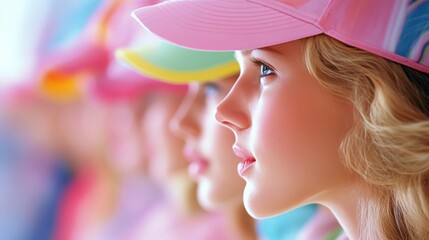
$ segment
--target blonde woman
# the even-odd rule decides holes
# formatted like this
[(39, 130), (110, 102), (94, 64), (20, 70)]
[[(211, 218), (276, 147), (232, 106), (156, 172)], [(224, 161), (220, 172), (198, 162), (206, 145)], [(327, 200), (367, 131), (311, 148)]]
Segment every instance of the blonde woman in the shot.
[(360, 239), (429, 239), (429, 141), (428, 83), (429, 61), (427, 53), (428, 1), (364, 1), (342, 0), (318, 1), (200, 0), (168, 1), (170, 2), (136, 10), (134, 14), (142, 24), (158, 35), (183, 46), (206, 50), (237, 50), (236, 56), (241, 68), (240, 77), (217, 109), (217, 119), (233, 131), (236, 137), (235, 152), (242, 159), (237, 170), (246, 181), (244, 199), (246, 208), (253, 217), (265, 217), (274, 215), (308, 203), (321, 203), (333, 212), (346, 232), (339, 238)]

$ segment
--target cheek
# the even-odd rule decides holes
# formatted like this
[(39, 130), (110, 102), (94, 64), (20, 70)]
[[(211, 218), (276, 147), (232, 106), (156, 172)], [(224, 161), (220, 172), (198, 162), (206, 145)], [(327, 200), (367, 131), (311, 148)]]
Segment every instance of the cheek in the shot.
[(214, 117), (214, 114), (209, 114), (202, 120), (204, 121), (203, 128), (203, 132), (201, 137), (202, 149), (204, 156), (208, 158), (210, 162), (210, 170), (216, 180), (225, 179), (225, 175), (228, 176), (233, 175), (233, 177), (238, 179), (239, 177), (236, 171), (236, 167), (239, 161), (238, 157), (236, 157), (232, 150), (232, 145), (234, 144), (235, 140), (234, 134), (228, 129), (217, 122)]
[(200, 139), (199, 138), (200, 143), (199, 143), (204, 155), (209, 158), (213, 159), (211, 164), (220, 165), (218, 164), (223, 161), (217, 159), (230, 159), (232, 163), (235, 156), (232, 150), (232, 146), (235, 140), (234, 135), (231, 131), (216, 121), (215, 116), (215, 105), (213, 106), (209, 106), (201, 119), (201, 127), (202, 133)]
[(207, 157), (218, 158), (222, 157), (223, 158), (231, 158), (235, 156), (232, 150), (232, 146), (235, 140), (233, 133), (228, 129), (222, 126), (213, 119), (206, 119), (205, 121), (206, 123), (203, 128), (203, 133), (201, 137), (202, 146)]
[(208, 202), (214, 207), (230, 202), (241, 202), (244, 185), (245, 182), (240, 178), (236, 170), (239, 160), (232, 151), (232, 146), (235, 140), (233, 133), (228, 129), (222, 126), (213, 119), (205, 119), (205, 123), (201, 141), (202, 145), (202, 153), (210, 160), (210, 167), (207, 173), (202, 180), (199, 181), (199, 195), (200, 199), (205, 199), (206, 204)]
[(153, 106), (149, 107), (145, 113), (143, 124), (143, 129), (146, 146), (145, 152), (147, 152), (150, 163), (149, 164), (150, 170), (156, 178), (167, 178), (179, 172), (186, 170), (187, 162), (184, 157), (182, 151), (184, 143), (183, 140), (174, 135), (168, 126), (169, 121), (174, 113), (174, 108), (165, 102), (154, 102)]
[[(325, 115), (321, 110), (311, 105), (311, 101), (305, 98), (300, 98), (300, 94), (279, 95), (271, 94), (267, 97), (261, 98), (255, 112), (252, 124), (252, 137), (255, 143), (256, 153), (261, 155), (256, 158), (261, 157), (261, 166), (286, 170), (294, 168), (294, 172), (305, 172), (309, 170), (314, 161), (311, 156), (324, 147), (316, 140), (321, 133), (320, 131), (323, 120), (321, 116)], [(271, 164), (263, 165), (267, 160)]]
[(259, 109), (255, 116), (255, 123), (256, 133), (262, 139), (258, 142), (263, 143), (264, 153), (273, 159), (281, 159), (283, 164), (288, 164), (308, 170), (315, 169), (323, 170), (333, 164), (341, 165), (341, 161), (339, 158), (339, 146), (344, 136), (350, 127), (351, 111), (351, 107), (324, 90), (320, 89), (316, 86), (308, 86), (296, 88), (290, 91), (284, 90), (280, 94), (271, 93), (272, 97), (268, 97), (261, 99)]
[(218, 173), (218, 177), (222, 179), (227, 182), (230, 181), (232, 183), (238, 179), (240, 179), (237, 172), (237, 164), (239, 163), (240, 159), (234, 154), (232, 150), (232, 146), (234, 142), (234, 135), (227, 129), (219, 125), (215, 134), (217, 140), (214, 144), (212, 150), (212, 155), (208, 155), (213, 159), (212, 163), (214, 168)]
[[(303, 92), (298, 89), (285, 90), (279, 89), (280, 93), (272, 92), (262, 96), (252, 115), (252, 128), (250, 134), (250, 140), (257, 161), (254, 173), (248, 181), (249, 189), (246, 185), (246, 195), (249, 200), (250, 208), (255, 209), (260, 209), (262, 216), (266, 213), (275, 214), (299, 205), (321, 192), (347, 182), (348, 172), (343, 165), (339, 149), (341, 141), (349, 128), (350, 107), (327, 93), (307, 86), (300, 88), (307, 90)], [(264, 199), (274, 199), (268, 208), (264, 203)]]

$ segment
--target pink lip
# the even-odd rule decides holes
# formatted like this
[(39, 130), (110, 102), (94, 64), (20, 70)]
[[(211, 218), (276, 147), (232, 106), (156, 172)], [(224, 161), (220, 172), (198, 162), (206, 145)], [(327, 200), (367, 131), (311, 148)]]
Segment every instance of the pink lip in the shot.
[(240, 158), (243, 160), (238, 164), (237, 168), (238, 174), (242, 177), (244, 176), (245, 172), (249, 170), (254, 164), (256, 161), (256, 159), (249, 153), (242, 148), (237, 145), (234, 145), (233, 148), (234, 153)]
[(188, 173), (193, 179), (198, 180), (199, 177), (204, 174), (205, 171), (207, 170), (209, 166), (209, 162), (203, 158), (200, 154), (196, 153), (196, 151), (185, 149), (184, 153), (186, 157), (190, 162), (190, 163), (188, 167)]

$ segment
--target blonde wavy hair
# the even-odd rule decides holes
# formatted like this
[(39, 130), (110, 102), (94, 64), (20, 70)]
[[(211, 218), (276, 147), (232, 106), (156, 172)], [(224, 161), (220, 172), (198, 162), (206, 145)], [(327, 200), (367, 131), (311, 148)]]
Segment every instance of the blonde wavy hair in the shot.
[(356, 117), (354, 127), (342, 143), (341, 150), (344, 157), (346, 166), (361, 176), (369, 186), (372, 198), (361, 202), (360, 207), (361, 227), (361, 234), (367, 239), (386, 239), (390, 240), (423, 239), (429, 239), (429, 81), (428, 74), (416, 71), (362, 50), (344, 44), (324, 34), (304, 39), (305, 57), (306, 65), (312, 75), (323, 85), (336, 94), (352, 102), (356, 110)]

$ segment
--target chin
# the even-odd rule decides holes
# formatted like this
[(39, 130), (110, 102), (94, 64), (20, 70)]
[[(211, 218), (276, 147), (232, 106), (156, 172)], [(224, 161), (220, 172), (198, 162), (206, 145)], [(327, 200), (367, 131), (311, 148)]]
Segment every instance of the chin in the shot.
[(273, 198), (266, 195), (260, 192), (255, 191), (255, 189), (247, 183), (243, 195), (243, 200), (244, 206), (249, 215), (253, 218), (258, 219), (262, 219), (272, 217), (280, 214), (285, 212), (284, 205), (280, 206), (276, 206), (276, 204), (272, 204)]
[(254, 199), (250, 196), (247, 195), (245, 190), (243, 197), (244, 206), (247, 212), (252, 218), (257, 219), (261, 219), (266, 218), (271, 216), (267, 214), (266, 214), (262, 205), (262, 210), (260, 205), (259, 207), (257, 203), (256, 205)]
[(219, 203), (216, 201), (210, 198), (210, 197), (203, 194), (199, 194), (198, 197), (198, 202), (202, 208), (208, 211), (218, 211), (220, 207), (221, 208)]
[(224, 196), (222, 196), (222, 193), (217, 192), (210, 188), (210, 185), (200, 184), (198, 184), (198, 191), (197, 193), (198, 201), (202, 208), (209, 211), (217, 211), (221, 210), (225, 208), (230, 204), (228, 200), (230, 200)]
[(203, 180), (200, 179), (198, 183), (197, 195), (198, 201), (202, 208), (203, 208), (206, 210), (212, 211), (216, 209), (216, 205), (215, 201), (213, 201), (211, 189), (210, 184), (208, 184)]

